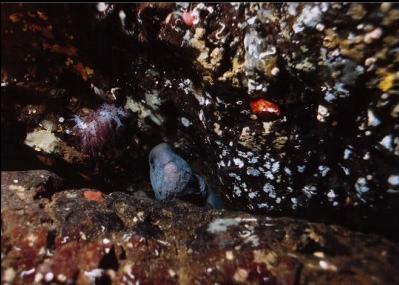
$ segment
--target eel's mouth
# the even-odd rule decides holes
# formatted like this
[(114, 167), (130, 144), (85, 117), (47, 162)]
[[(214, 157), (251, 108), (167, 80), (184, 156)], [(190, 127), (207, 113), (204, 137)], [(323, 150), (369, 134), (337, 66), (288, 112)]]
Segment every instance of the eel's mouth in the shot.
[(171, 160), (170, 160), (166, 162), (161, 165), (162, 167), (166, 167), (167, 165), (171, 164), (175, 165), (175, 163)]

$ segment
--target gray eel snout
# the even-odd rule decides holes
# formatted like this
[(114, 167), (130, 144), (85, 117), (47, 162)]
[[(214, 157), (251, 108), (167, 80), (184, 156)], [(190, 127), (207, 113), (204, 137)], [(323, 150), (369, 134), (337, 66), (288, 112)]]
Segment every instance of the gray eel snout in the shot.
[(200, 175), (193, 173), (193, 172), (190, 166), (183, 158), (176, 154), (168, 144), (164, 143), (160, 143), (151, 150), (149, 155), (150, 173), (150, 178), (153, 191), (157, 200), (162, 201), (177, 198), (199, 201), (208, 208), (223, 208), (223, 202), (220, 196), (207, 185), (204, 179)]

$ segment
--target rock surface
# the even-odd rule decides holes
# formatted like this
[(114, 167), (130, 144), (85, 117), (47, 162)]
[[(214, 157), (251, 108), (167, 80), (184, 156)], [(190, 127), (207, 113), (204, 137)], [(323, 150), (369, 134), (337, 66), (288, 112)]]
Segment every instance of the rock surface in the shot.
[[(2, 282), (9, 284), (44, 283), (113, 284), (176, 284), (238, 283), (267, 284), (398, 284), (399, 196), (399, 62), (398, 51), (399, 27), (399, 5), (395, 3), (369, 4), (343, 3), (256, 3), (190, 4), (186, 3), (96, 4), (2, 4), (1, 128), (2, 170), (30, 170), (25, 172), (6, 172), (2, 174)], [(228, 208), (248, 212), (209, 211), (176, 201), (160, 205), (136, 190), (142, 190), (150, 196), (148, 150), (163, 141), (169, 143), (223, 198)], [(92, 136), (84, 132), (86, 123), (95, 122), (98, 115), (105, 119), (102, 130)], [(45, 171), (32, 169), (48, 169), (62, 177)]]
[(2, 172), (1, 199), (1, 220), (2, 284), (137, 284), (273, 284), (397, 284), (399, 280), (397, 269), (399, 265), (399, 245), (376, 235), (353, 232), (339, 226), (312, 223), (297, 219), (249, 215), (244, 213), (221, 210), (207, 210), (176, 200), (161, 204), (148, 197), (142, 191), (131, 195), (117, 191), (107, 195), (95, 189), (66, 189), (61, 178), (47, 171), (28, 171)]

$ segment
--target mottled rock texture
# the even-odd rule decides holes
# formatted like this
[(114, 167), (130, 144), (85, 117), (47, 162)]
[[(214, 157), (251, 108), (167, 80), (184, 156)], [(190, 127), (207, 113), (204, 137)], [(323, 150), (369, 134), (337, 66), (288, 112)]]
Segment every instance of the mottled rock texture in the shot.
[[(399, 227), (399, 177), (398, 72), (399, 6), (395, 3), (358, 4), (354, 3), (225, 4), (90, 4), (74, 5), (2, 4), (2, 141), (7, 169), (29, 169), (14, 162), (26, 156), (28, 168), (47, 167), (66, 176), (75, 185), (99, 188), (102, 192), (127, 191), (148, 187), (147, 152), (162, 140), (172, 144), (197, 172), (206, 177), (231, 208), (267, 214), (302, 217), (315, 221), (325, 221), (344, 224), (364, 231), (379, 232), (398, 239)], [(81, 140), (74, 130), (73, 116), (86, 117), (97, 112), (105, 102), (129, 111), (129, 116), (121, 121), (124, 125), (95, 155), (84, 151)]]
[(116, 192), (106, 195), (95, 189), (67, 190), (61, 178), (46, 170), (2, 172), (1, 196), (2, 208), (1, 250), (2, 260), (1, 266), (2, 284), (145, 284), (340, 284), (397, 284), (399, 280), (397, 269), (399, 265), (399, 245), (376, 235), (353, 232), (340, 226), (326, 225), (288, 218), (274, 218), (220, 210), (208, 210), (176, 200), (165, 203), (156, 202), (140, 191), (132, 195)]

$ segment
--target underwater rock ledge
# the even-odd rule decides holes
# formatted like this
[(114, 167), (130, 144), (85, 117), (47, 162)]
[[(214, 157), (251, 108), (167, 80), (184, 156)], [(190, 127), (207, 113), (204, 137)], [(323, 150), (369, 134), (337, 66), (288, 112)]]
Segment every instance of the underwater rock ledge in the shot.
[(117, 191), (107, 195), (95, 189), (65, 189), (66, 185), (60, 177), (45, 170), (1, 172), (1, 221), (2, 284), (45, 284), (49, 283), (70, 284), (164, 284), (357, 284), (398, 284), (399, 245), (377, 235), (354, 232), (339, 226), (308, 222), (304, 220), (287, 218), (273, 218), (223, 210), (209, 210), (176, 200), (165, 203), (160, 203), (148, 197), (141, 190), (131, 195)]

